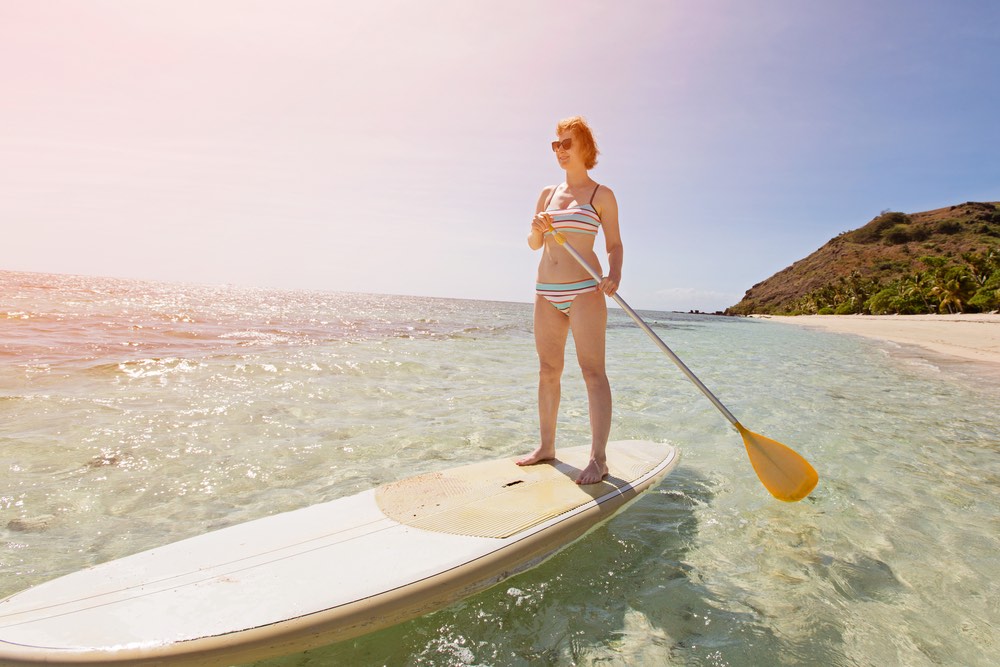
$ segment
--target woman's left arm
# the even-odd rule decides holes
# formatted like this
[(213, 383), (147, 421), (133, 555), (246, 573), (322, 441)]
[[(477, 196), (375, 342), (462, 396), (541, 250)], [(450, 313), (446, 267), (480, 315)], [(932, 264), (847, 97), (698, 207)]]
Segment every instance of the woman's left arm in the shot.
[(623, 246), (621, 241), (618, 214), (618, 205), (613, 191), (605, 186), (598, 191), (595, 203), (601, 219), (601, 226), (604, 234), (609, 267), (607, 274), (601, 282), (599, 289), (608, 296), (614, 295), (620, 285), (623, 259)]

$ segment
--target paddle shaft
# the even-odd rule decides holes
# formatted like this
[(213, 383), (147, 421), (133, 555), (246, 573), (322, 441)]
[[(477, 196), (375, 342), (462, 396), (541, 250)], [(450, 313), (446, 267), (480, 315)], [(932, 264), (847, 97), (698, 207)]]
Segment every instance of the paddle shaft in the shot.
[[(702, 392), (733, 426), (740, 430), (741, 426), (736, 418), (671, 349), (667, 346), (643, 319), (616, 293), (612, 297), (618, 304), (649, 337), (678, 367), (693, 384)], [(587, 270), (594, 280), (599, 282), (603, 279), (572, 246), (568, 243), (563, 235), (550, 227), (557, 242), (565, 248), (583, 268)]]

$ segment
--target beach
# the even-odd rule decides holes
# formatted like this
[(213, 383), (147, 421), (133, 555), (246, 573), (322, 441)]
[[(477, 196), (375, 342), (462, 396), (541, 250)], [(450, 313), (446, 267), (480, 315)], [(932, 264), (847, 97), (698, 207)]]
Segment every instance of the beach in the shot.
[(990, 371), (1000, 375), (1000, 314), (967, 314), (929, 315), (889, 315), (885, 316), (857, 315), (767, 316), (754, 316), (765, 319), (839, 333), (853, 334), (923, 348), (937, 354), (964, 360), (982, 362), (982, 370)]

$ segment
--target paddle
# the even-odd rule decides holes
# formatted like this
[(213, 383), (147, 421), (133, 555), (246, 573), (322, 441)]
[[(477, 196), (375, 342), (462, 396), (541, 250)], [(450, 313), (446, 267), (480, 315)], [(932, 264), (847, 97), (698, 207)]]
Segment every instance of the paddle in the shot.
[[(809, 462), (786, 445), (746, 429), (708, 388), (704, 385), (684, 363), (616, 292), (612, 297), (631, 318), (678, 367), (687, 377), (712, 403), (740, 433), (752, 465), (761, 482), (773, 496), (783, 501), (797, 501), (807, 496), (818, 483), (818, 474)], [(549, 230), (554, 237), (596, 281), (603, 279), (567, 241), (562, 234), (550, 226)]]

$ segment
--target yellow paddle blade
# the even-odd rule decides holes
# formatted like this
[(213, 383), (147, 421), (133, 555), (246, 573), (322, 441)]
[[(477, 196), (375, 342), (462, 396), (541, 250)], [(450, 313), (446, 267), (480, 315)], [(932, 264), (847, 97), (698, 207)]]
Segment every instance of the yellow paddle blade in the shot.
[(779, 500), (791, 502), (800, 500), (808, 495), (818, 483), (818, 474), (808, 461), (784, 444), (748, 430), (739, 423), (735, 424), (742, 437), (752, 465), (760, 480), (770, 493)]

